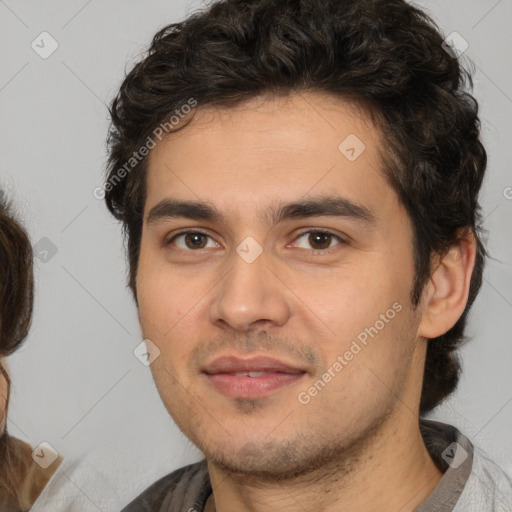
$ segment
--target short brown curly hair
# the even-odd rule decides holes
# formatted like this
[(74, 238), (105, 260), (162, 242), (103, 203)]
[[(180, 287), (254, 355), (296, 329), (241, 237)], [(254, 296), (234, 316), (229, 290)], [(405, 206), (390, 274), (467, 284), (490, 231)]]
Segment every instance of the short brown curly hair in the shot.
[(383, 157), (388, 181), (411, 217), (414, 233), (415, 281), (411, 295), (413, 305), (418, 305), (424, 285), (430, 278), (432, 255), (441, 254), (471, 231), (477, 240), (477, 254), (466, 309), (455, 325), (442, 336), (429, 340), (420, 406), (421, 415), (429, 412), (456, 389), (461, 369), (456, 350), (465, 340), (464, 331), (467, 314), (480, 288), (486, 252), (482, 240), (481, 216), (478, 198), (487, 163), (486, 152), (481, 142), (477, 102), (467, 90), (473, 87), (471, 76), (452, 55), (445, 51), (440, 30), (428, 15), (403, 0), (220, 0), (182, 22), (166, 26), (155, 35), (147, 54), (127, 75), (110, 107), (112, 121), (108, 141), (109, 157), (105, 195), (107, 207), (124, 224), (129, 264), (129, 284), (136, 299), (135, 283), (140, 245), (145, 195), (146, 157), (121, 174), (120, 169), (144, 143), (156, 127), (173, 112), (192, 98), (201, 106), (235, 105), (262, 94), (285, 94), (304, 91), (324, 92), (362, 105), (380, 125), (388, 149)]

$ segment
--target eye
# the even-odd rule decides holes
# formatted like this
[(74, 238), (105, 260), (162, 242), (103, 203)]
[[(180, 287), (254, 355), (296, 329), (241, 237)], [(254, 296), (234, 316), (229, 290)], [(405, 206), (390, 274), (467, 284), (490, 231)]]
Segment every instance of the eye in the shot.
[[(172, 237), (165, 245), (170, 245), (173, 243), (180, 249), (187, 250), (191, 250), (204, 249), (219, 246), (206, 234), (201, 232), (195, 231), (189, 231), (180, 233)], [(213, 245), (208, 246), (208, 239), (212, 240)]]
[[(295, 240), (294, 245), (305, 249), (312, 249), (316, 251), (323, 251), (346, 242), (339, 236), (327, 231), (317, 230), (310, 230), (299, 235)], [(178, 248), (184, 250), (197, 250), (218, 247), (218, 244), (208, 235), (202, 232), (196, 231), (189, 231), (175, 234), (165, 245), (174, 245)]]
[[(303, 248), (307, 249), (311, 248), (322, 251), (333, 247), (332, 242), (337, 240), (339, 243), (334, 245), (339, 245), (345, 242), (340, 237), (334, 234), (327, 231), (315, 230), (316, 231), (311, 230), (303, 233), (297, 238), (295, 243), (293, 244)], [(301, 244), (299, 241), (303, 239), (306, 242)], [(311, 247), (307, 247), (308, 244)]]

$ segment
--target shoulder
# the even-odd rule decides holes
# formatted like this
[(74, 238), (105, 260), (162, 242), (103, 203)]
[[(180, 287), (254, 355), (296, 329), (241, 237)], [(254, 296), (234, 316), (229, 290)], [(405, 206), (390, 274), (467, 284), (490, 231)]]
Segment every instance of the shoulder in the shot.
[(479, 447), (475, 446), (474, 449), (472, 470), (461, 496), (454, 511), (455, 512), (470, 511), (474, 510), (480, 512), (510, 512), (512, 509), (512, 477), (508, 474), (498, 465)]
[(188, 510), (189, 508), (202, 507), (211, 491), (211, 488), (206, 461), (204, 460), (197, 463), (191, 464), (174, 471), (160, 479), (147, 489), (126, 507), (121, 512), (148, 512), (180, 510)]
[(0, 510), (28, 510), (34, 503), (54, 474), (63, 459), (59, 454), (45, 453), (45, 447), (39, 447), (34, 451), (28, 443), (5, 434), (0, 441), (3, 455), (0, 465)]
[(468, 437), (452, 425), (437, 421), (421, 419), (420, 428), (426, 446), (432, 458), (443, 473), (443, 477), (420, 510), (431, 510), (430, 505), (455, 512), (512, 512), (512, 478), (480, 448), (472, 443)]
[(110, 472), (100, 465), (94, 465), (85, 458), (67, 454), (52, 477), (30, 510), (30, 512), (65, 511), (75, 511), (120, 510), (123, 504), (123, 498), (118, 493), (116, 483), (110, 476)]

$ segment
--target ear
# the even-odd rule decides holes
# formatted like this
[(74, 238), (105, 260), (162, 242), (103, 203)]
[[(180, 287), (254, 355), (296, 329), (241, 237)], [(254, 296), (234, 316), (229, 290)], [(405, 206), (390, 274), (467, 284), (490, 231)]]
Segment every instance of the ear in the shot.
[(430, 339), (440, 336), (448, 331), (455, 324), (462, 314), (466, 306), (468, 298), (471, 278), (476, 258), (476, 241), (472, 231), (468, 230), (462, 235), (457, 243), (450, 247), (447, 253), (437, 261), (429, 281), (423, 291), (423, 314), (418, 330), (418, 336)]

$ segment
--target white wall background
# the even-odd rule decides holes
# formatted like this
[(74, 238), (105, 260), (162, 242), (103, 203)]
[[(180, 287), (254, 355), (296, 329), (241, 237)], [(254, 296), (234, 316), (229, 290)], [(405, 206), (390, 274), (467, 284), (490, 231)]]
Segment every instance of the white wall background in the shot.
[[(183, 17), (201, 4), (182, 0), (67, 0), (8, 0), (0, 1), (0, 185), (12, 194), (35, 244), (46, 236), (58, 251), (46, 262), (37, 262), (38, 296), (32, 331), (24, 347), (9, 360), (14, 382), (9, 423), (10, 433), (34, 445), (46, 440), (68, 459), (88, 460), (91, 465), (100, 464), (126, 502), (161, 475), (200, 458), (197, 450), (178, 432), (160, 402), (149, 371), (131, 353), (141, 340), (135, 309), (125, 284), (126, 270), (120, 228), (92, 192), (102, 181), (106, 157), (105, 140), (108, 124), (106, 104), (112, 99), (125, 73), (149, 43), (156, 30)], [(436, 19), (446, 34), (457, 31), (470, 43), (465, 54), (476, 63), (475, 94), (480, 103), (484, 139), (489, 155), (488, 175), (482, 195), (491, 254), (482, 291), (474, 307), (468, 331), (474, 338), (462, 350), (464, 373), (457, 392), (434, 416), (454, 424), (512, 473), (512, 336), (512, 187), (512, 54), (512, 0), (423, 0), (419, 3)], [(30, 46), (42, 31), (48, 31), (60, 46), (48, 59), (42, 59)]]

